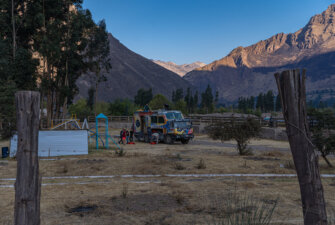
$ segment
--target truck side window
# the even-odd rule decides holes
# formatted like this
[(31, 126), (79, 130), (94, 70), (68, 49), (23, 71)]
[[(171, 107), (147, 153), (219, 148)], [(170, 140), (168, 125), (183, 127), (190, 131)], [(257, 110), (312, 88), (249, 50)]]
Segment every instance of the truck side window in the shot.
[(160, 116), (159, 118), (158, 116), (158, 123), (165, 123), (165, 122), (164, 118)]
[(157, 123), (157, 116), (151, 116), (151, 122), (153, 123)]

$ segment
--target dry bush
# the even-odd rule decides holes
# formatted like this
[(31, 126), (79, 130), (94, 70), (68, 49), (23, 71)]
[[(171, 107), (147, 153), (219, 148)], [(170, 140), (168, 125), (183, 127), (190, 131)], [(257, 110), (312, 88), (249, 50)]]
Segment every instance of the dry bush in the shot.
[(218, 219), (213, 217), (211, 221), (207, 221), (207, 224), (214, 225), (267, 225), (271, 224), (272, 217), (275, 210), (277, 206), (278, 200), (273, 200), (265, 202), (259, 199), (255, 198), (252, 194), (244, 193), (239, 193), (235, 192), (228, 193), (219, 207), (212, 207), (219, 209), (219, 214)]
[(206, 169), (206, 165), (204, 159), (201, 158), (198, 163), (196, 167), (198, 169)]
[(280, 157), (284, 156), (284, 153), (283, 153), (279, 151), (271, 151), (267, 152), (263, 152), (261, 155), (263, 156), (274, 157)]
[(292, 169), (295, 170), (296, 169), (293, 161), (291, 160), (287, 160), (286, 162), (285, 160), (284, 167), (284, 168), (288, 169)]
[(178, 170), (183, 170), (187, 168), (180, 163), (175, 163), (174, 166), (175, 169)]
[(124, 183), (122, 189), (121, 194), (122, 198), (127, 198), (128, 194), (128, 184)]

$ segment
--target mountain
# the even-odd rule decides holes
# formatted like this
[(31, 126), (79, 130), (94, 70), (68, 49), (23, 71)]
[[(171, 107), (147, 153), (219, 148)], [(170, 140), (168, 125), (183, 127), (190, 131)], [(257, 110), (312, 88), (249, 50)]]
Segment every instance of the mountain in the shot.
[(257, 95), (260, 92), (264, 92), (271, 89), (276, 91), (277, 90), (273, 74), (286, 69), (295, 68), (307, 68), (307, 90), (308, 94), (315, 93), (321, 90), (327, 90), (331, 94), (335, 88), (335, 4), (329, 6), (327, 10), (320, 14), (313, 16), (306, 26), (294, 33), (285, 34), (281, 33), (275, 35), (266, 40), (263, 40), (253, 45), (246, 47), (239, 47), (230, 52), (227, 56), (203, 67), (194, 70), (186, 74), (183, 78), (202, 91), (209, 83), (214, 89), (219, 91), (219, 96), (221, 101), (235, 101), (238, 97), (243, 96)]
[(198, 61), (190, 64), (186, 64), (178, 65), (172, 62), (166, 62), (158, 60), (151, 60), (155, 63), (175, 73), (176, 73), (182, 77), (187, 73), (191, 71), (200, 67), (202, 67), (206, 65), (205, 63), (199, 62)]
[[(160, 66), (148, 59), (130, 50), (122, 44), (116, 38), (109, 34), (110, 48), (110, 55), (112, 68), (109, 72), (104, 74), (107, 79), (107, 81), (100, 83), (98, 87), (98, 101), (105, 101), (109, 102), (120, 98), (125, 99), (123, 98), (133, 99), (136, 94), (138, 89), (142, 88), (147, 89), (152, 88), (154, 94), (160, 93), (170, 97), (172, 91), (178, 88), (182, 88), (184, 89), (192, 85), (175, 73)], [(88, 94), (88, 90), (92, 85), (94, 88), (94, 74), (88, 73), (81, 76), (76, 83), (80, 93), (76, 97), (76, 99), (83, 98), (87, 98)]]

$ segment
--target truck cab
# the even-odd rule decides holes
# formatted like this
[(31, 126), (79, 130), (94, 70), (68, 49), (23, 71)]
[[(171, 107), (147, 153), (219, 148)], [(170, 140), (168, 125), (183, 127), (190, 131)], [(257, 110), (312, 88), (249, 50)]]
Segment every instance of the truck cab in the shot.
[(180, 111), (175, 110), (171, 110), (141, 111), (135, 111), (133, 118), (133, 125), (134, 135), (138, 140), (142, 141), (149, 142), (150, 137), (153, 133), (157, 133), (159, 136), (159, 141), (163, 142), (167, 144), (171, 144), (176, 141), (180, 141), (181, 143), (186, 144), (194, 137), (193, 132), (192, 124), (189, 119), (185, 119), (183, 115)]

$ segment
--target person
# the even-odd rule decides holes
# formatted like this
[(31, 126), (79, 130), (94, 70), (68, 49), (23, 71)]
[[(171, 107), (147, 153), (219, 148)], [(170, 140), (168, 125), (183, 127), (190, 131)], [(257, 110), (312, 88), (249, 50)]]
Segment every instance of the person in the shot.
[(150, 144), (152, 136), (152, 132), (151, 127), (148, 127), (147, 129), (148, 141)]
[(154, 141), (157, 145), (159, 142), (159, 133), (154, 133), (152, 134), (153, 138), (153, 143)]
[(129, 137), (131, 143), (132, 141), (133, 143), (133, 133), (134, 133), (132, 129), (130, 131), (130, 139)]
[(130, 131), (126, 130), (126, 143), (129, 144), (129, 132)]
[(122, 132), (122, 142), (125, 146), (126, 142), (126, 129), (124, 128)]
[(117, 143), (121, 144), (122, 143), (123, 129), (121, 129), (120, 133), (119, 142)]

